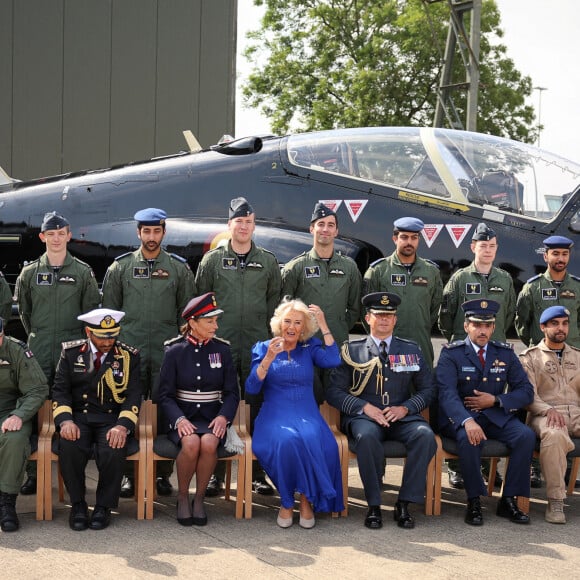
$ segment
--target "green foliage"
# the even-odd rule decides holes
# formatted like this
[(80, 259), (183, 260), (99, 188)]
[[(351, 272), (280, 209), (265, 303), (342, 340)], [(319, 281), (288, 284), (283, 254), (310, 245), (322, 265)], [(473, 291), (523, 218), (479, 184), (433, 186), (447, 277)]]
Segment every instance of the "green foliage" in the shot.
[[(250, 43), (245, 55), (253, 65), (253, 70), (243, 88), (244, 103), (259, 108), (270, 120), (273, 131), (280, 134), (298, 130), (306, 131), (359, 126), (423, 126), (433, 124), (437, 90), (449, 20), (449, 9), (446, 2), (431, 3), (427, 8), (422, 0), (255, 0), (255, 5), (266, 5), (260, 29), (249, 33)], [(536, 138), (533, 107), (524, 104), (532, 89), (532, 79), (522, 76), (507, 55), (507, 48), (498, 42), (502, 35), (498, 10), (494, 0), (484, 0), (481, 25), (480, 90), (478, 101), (478, 131), (530, 142)], [(465, 118), (466, 95), (456, 91), (453, 98), (461, 118)], [(463, 80), (465, 76), (460, 58), (454, 78)]]

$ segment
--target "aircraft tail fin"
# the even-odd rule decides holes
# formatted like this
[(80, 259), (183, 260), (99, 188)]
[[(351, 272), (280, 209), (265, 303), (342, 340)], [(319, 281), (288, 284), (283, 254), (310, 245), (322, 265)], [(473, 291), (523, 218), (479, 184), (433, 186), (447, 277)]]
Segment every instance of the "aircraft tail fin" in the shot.
[(202, 147), (196, 138), (193, 134), (191, 130), (186, 130), (182, 132), (191, 153), (195, 153), (201, 151), (202, 151)]
[(6, 185), (11, 184), (19, 180), (12, 179), (0, 165), (0, 186), (2, 185)]

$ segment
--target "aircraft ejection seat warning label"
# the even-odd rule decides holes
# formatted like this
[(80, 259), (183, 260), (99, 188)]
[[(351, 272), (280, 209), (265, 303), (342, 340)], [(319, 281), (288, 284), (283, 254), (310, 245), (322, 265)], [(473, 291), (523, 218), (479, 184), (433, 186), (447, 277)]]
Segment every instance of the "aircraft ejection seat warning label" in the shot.
[(446, 228), (456, 248), (458, 248), (466, 236), (471, 227), (471, 224), (446, 224)]
[(349, 213), (354, 223), (356, 223), (368, 201), (369, 200), (345, 200), (346, 205)]
[(318, 200), (320, 201), (318, 202), (323, 204), (331, 210), (336, 213), (338, 209), (342, 203), (342, 200), (338, 199), (333, 199), (335, 200)]
[(442, 230), (445, 224), (425, 224), (424, 228), (421, 233), (426, 244), (429, 248), (432, 246), (439, 234)]

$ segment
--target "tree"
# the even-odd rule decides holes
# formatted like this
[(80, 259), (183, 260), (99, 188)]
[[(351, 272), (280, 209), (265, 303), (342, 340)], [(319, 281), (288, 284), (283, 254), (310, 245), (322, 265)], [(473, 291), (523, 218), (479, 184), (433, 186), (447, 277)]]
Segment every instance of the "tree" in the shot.
[[(341, 127), (372, 126), (427, 126), (432, 124), (442, 63), (441, 50), (445, 43), (449, 18), (449, 8), (445, 2), (427, 4), (420, 0), (254, 0), (255, 4), (266, 6), (261, 28), (248, 34), (250, 43), (244, 54), (255, 67), (243, 88), (244, 101), (251, 106), (259, 108), (270, 119), (273, 131), (283, 134), (291, 130), (320, 130)], [(532, 80), (522, 75), (506, 55), (507, 48), (498, 42), (502, 35), (499, 12), (494, 0), (485, 0), (482, 8), (480, 62), (480, 88), (478, 110), (478, 131), (528, 142), (535, 141), (534, 110), (524, 102), (532, 91)], [(457, 93), (453, 99), (463, 118), (467, 95)]]

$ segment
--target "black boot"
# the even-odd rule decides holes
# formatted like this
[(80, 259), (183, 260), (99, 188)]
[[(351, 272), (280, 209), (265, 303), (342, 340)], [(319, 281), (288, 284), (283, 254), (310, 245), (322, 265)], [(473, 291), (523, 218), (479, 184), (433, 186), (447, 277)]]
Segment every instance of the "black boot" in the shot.
[(19, 520), (15, 509), (17, 494), (10, 494), (2, 492), (0, 495), (0, 527), (3, 532), (11, 532), (19, 530)]

